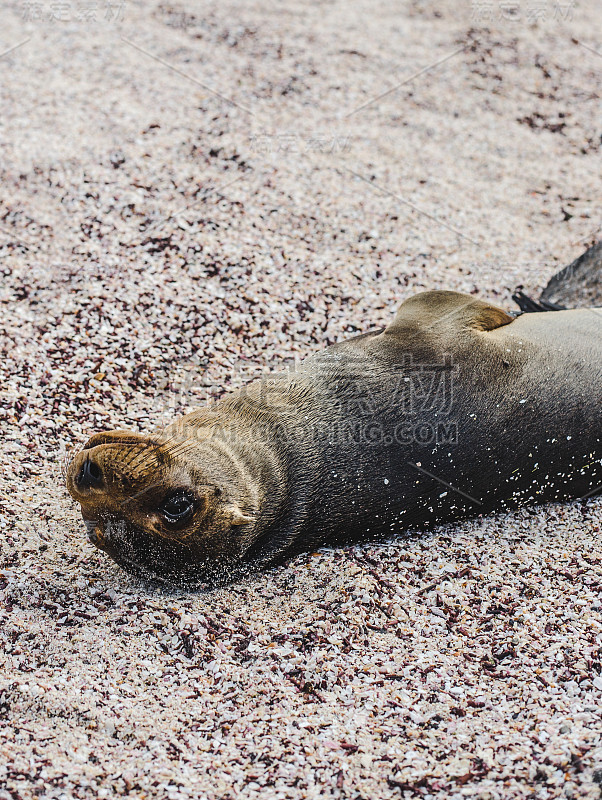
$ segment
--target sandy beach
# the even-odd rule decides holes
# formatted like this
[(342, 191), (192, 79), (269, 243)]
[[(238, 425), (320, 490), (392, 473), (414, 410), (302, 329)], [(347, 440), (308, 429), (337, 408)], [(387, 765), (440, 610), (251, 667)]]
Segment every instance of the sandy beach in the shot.
[(595, 0), (472, 1), (265, 0), (179, 3), (45, 1), (2, 4), (0, 114), (0, 417), (0, 800), (94, 798), (262, 798), (429, 799), (601, 798), (602, 788), (602, 500), (538, 507), (396, 538), (388, 543), (309, 553), (244, 583), (206, 594), (159, 590), (130, 577), (88, 542), (78, 510), (63, 486), (65, 460), (95, 431), (119, 427), (148, 432), (246, 382), (343, 338), (387, 323), (402, 300), (423, 289), (442, 288), (472, 293), (510, 310), (515, 286), (537, 296), (552, 275), (600, 238), (600, 10)]

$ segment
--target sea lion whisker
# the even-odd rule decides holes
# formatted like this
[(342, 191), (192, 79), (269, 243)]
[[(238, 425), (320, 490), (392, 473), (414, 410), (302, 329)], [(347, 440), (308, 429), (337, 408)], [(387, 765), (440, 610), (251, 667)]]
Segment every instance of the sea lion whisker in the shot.
[(59, 455), (59, 464), (62, 472), (65, 474), (69, 466), (79, 451), (73, 446), (72, 446)]
[(181, 434), (175, 433), (166, 440), (162, 440), (162, 445), (168, 454), (169, 454), (173, 442), (177, 445), (191, 441)]
[(126, 456), (123, 461), (123, 467), (129, 467), (132, 461), (140, 452), (140, 448), (144, 449), (148, 445), (139, 443), (133, 443), (126, 446)]
[(187, 451), (193, 448), (197, 444), (193, 441), (188, 441), (181, 444), (177, 447), (167, 453), (168, 457), (174, 459), (180, 456)]
[(150, 458), (160, 449), (166, 451), (165, 455), (170, 456), (169, 447), (170, 442), (178, 440), (178, 437), (174, 435), (175, 436), (171, 436), (166, 440), (162, 440), (153, 444), (153, 447), (151, 451), (144, 454), (144, 459), (142, 463), (136, 465), (140, 468), (145, 466)]
[[(184, 439), (178, 434), (170, 436), (167, 440), (162, 440), (159, 445), (163, 451), (165, 456), (169, 458), (174, 458), (182, 452), (189, 448), (194, 446), (195, 441), (190, 439)], [(171, 449), (171, 443), (176, 443), (176, 446)]]
[(146, 460), (148, 453), (148, 445), (143, 446), (133, 452), (128, 460), (124, 464), (128, 471), (133, 472), (136, 467), (139, 466), (141, 460)]
[[(144, 469), (151, 458), (159, 449), (166, 452), (163, 454), (167, 457), (172, 458), (190, 447), (194, 446), (194, 441), (186, 440), (176, 448), (170, 451), (169, 446), (171, 442), (178, 442), (180, 438), (178, 435), (172, 435), (167, 440), (163, 440), (156, 443), (149, 443), (152, 449), (140, 455), (134, 462), (138, 469)], [(142, 462), (139, 458), (143, 458)]]
[(149, 446), (149, 442), (145, 440), (141, 441), (136, 441), (129, 443), (123, 445), (125, 449), (126, 455), (123, 462), (123, 466), (129, 466), (134, 459)]
[(130, 471), (134, 470), (135, 467), (139, 468), (145, 465), (152, 455), (161, 447), (161, 443), (146, 442), (138, 454), (130, 461), (129, 466)]

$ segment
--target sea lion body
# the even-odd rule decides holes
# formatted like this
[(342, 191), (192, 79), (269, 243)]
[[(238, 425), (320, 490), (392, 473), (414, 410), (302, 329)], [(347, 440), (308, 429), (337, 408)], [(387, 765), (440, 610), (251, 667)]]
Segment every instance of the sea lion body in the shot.
[[(420, 294), (403, 303), (392, 323), (385, 329), (339, 343), (303, 361), (298, 370), (256, 382), (210, 407), (180, 418), (158, 438), (118, 432), (94, 436), (69, 467), (68, 484), (100, 546), (128, 569), (177, 582), (218, 583), (306, 548), (383, 535), (537, 501), (560, 500), (592, 494), (602, 482), (602, 458), (600, 402), (602, 395), (602, 310), (590, 309), (523, 315), (516, 318), (471, 296), (438, 291)], [(185, 526), (170, 530), (160, 508), (180, 491), (194, 497), (194, 512)], [(98, 481), (92, 487), (77, 484), (85, 465), (93, 464)]]

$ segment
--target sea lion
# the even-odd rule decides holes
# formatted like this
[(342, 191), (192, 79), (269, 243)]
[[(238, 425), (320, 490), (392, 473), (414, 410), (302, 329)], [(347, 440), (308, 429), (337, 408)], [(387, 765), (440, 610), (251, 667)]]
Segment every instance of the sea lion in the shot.
[(521, 504), (593, 495), (602, 481), (602, 460), (600, 400), (602, 396), (602, 309), (588, 309), (513, 316), (489, 303), (450, 291), (429, 291), (405, 300), (389, 326), (336, 344), (304, 360), (296, 371), (269, 376), (205, 409), (183, 416), (157, 436), (118, 431), (95, 434), (69, 465), (67, 489), (80, 504), (91, 541), (127, 569), (140, 575), (195, 586), (223, 583), (296, 552), (321, 545), (387, 536), (399, 531), (514, 507)]

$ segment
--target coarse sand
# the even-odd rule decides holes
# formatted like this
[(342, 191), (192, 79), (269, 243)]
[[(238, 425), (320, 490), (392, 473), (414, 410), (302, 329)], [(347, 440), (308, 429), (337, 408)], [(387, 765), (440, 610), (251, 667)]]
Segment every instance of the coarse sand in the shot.
[(339, 339), (387, 322), (401, 300), (426, 287), (465, 290), (509, 308), (517, 284), (536, 296), (552, 275), (595, 241), (600, 223), (600, 9), (596, 0), (472, 1), (265, 0), (206, 2), (8, 2), (2, 4), (0, 119), (1, 416), (0, 554), (0, 800), (63, 798), (383, 798), (600, 798), (602, 783), (602, 586), (601, 501), (537, 507), (373, 545), (312, 553), (246, 582), (207, 595), (160, 591), (128, 576), (87, 542), (81, 520), (63, 485), (64, 459), (94, 431), (121, 426), (149, 432), (181, 412)]

